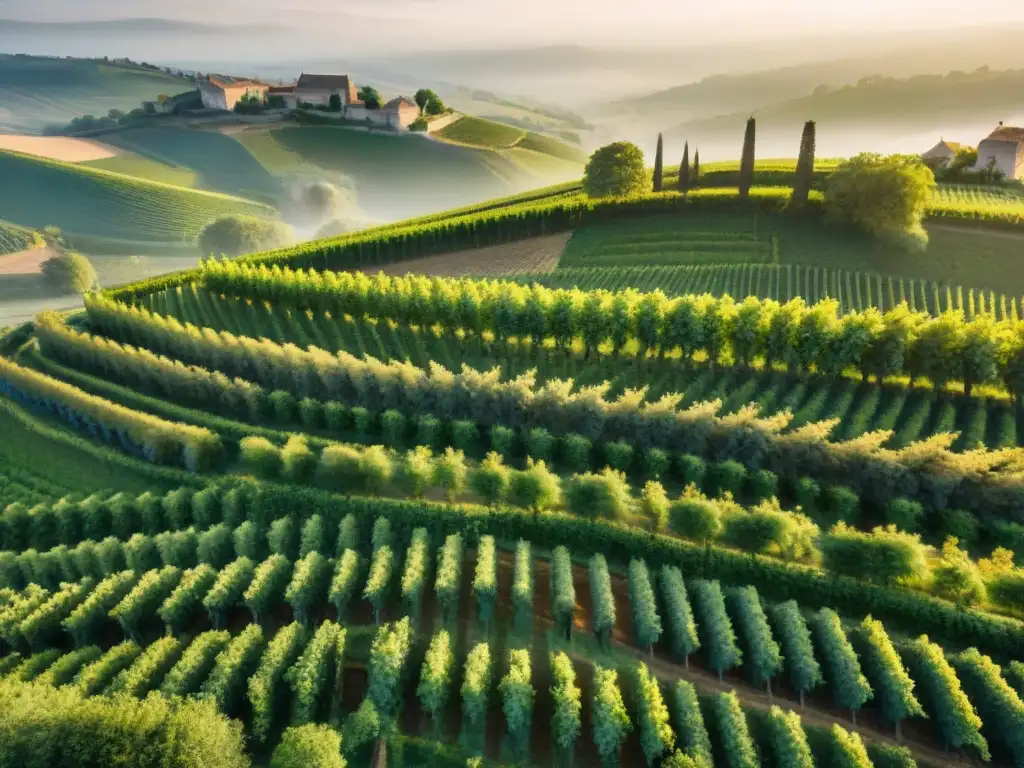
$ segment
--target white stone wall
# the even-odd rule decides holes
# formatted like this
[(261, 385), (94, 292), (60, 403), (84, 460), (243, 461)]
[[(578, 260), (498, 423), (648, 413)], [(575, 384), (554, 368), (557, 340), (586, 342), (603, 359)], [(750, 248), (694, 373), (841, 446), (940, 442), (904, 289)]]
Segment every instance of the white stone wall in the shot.
[(1022, 156), (1019, 146), (1016, 142), (985, 140), (978, 145), (978, 159), (975, 168), (980, 170), (986, 168), (992, 159), (995, 159), (995, 166), (1004, 174), (1006, 179), (1013, 180), (1020, 178)]

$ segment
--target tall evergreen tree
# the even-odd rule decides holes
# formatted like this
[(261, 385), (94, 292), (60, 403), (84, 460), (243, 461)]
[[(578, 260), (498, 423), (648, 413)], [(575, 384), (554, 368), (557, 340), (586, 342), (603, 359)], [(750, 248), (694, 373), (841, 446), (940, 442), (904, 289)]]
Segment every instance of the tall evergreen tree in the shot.
[(798, 159), (795, 172), (793, 190), (791, 200), (791, 206), (801, 206), (807, 203), (813, 180), (813, 171), (815, 155), (816, 135), (816, 125), (814, 121), (810, 120), (805, 123), (802, 134)]
[(658, 192), (662, 191), (663, 185), (663, 138), (660, 132), (658, 137), (653, 176), (653, 191)]
[(699, 148), (696, 148), (694, 156), (694, 160), (690, 177), (690, 182), (691, 186), (695, 186), (699, 183), (700, 171)]
[(678, 183), (677, 187), (679, 192), (684, 194), (688, 191), (690, 183), (690, 175), (689, 154), (688, 141), (684, 146), (684, 153), (679, 170)]
[(750, 189), (753, 184), (755, 157), (755, 139), (756, 125), (754, 117), (750, 117), (747, 121), (741, 158), (739, 174), (739, 197), (744, 198), (749, 196)]

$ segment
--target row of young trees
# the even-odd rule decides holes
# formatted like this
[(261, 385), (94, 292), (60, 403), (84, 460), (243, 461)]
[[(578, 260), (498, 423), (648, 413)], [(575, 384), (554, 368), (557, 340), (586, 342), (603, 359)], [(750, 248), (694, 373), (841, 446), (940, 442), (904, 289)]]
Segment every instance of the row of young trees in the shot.
[[(906, 589), (876, 587), (775, 560), (754, 559), (726, 549), (716, 549), (710, 561), (701, 547), (636, 529), (561, 515), (534, 516), (507, 508), (453, 507), (431, 503), (343, 498), (293, 486), (253, 486), (242, 481), (196, 491), (185, 487), (160, 498), (148, 492), (135, 499), (124, 495), (67, 503), (0, 518), (6, 536), (13, 530), (42, 532), (45, 521), (72, 520), (79, 537), (85, 524), (107, 538), (84, 541), (77, 546), (0, 553), (0, 585), (23, 589), (30, 581), (55, 590), (64, 581), (87, 577), (102, 579), (127, 568), (141, 572), (169, 565), (187, 570), (202, 560), (218, 568), (236, 554), (259, 563), (271, 550), (296, 560), (313, 549), (341, 560), (332, 584), (332, 601), (343, 606), (352, 596), (360, 568), (357, 553), (344, 551), (358, 547), (356, 518), (365, 519), (367, 528), (377, 515), (460, 531), (466, 519), (476, 520), (484, 532), (500, 522), (502, 535), (564, 543), (585, 553), (610, 552), (624, 564), (639, 556), (658, 566), (672, 565), (733, 584), (758, 583), (778, 600), (794, 595), (807, 604), (837, 606), (841, 611), (872, 612), (888, 623), (937, 636), (964, 647), (974, 645), (993, 654), (1012, 653), (1020, 634), (1016, 624), (976, 611), (966, 611)], [(850, 556), (835, 560), (870, 570), (873, 559), (866, 554), (875, 550), (889, 558), (916, 551), (903, 536), (885, 531), (849, 537), (836, 528), (828, 538), (846, 546)], [(1007, 594), (995, 596), (995, 602), (1010, 606), (1021, 576), (1008, 552), (995, 552), (990, 560), (980, 562), (990, 592), (998, 586)], [(933, 577), (956, 585), (958, 571), (970, 575), (973, 568), (956, 563), (946, 574), (946, 549)], [(303, 514), (295, 514), (295, 498), (303, 499)], [(524, 604), (519, 613), (530, 615)]]
[[(874, 694), (887, 718), (898, 726), (905, 717), (925, 715), (913, 692), (914, 683), (905, 670), (900, 656), (912, 660), (915, 678), (925, 680), (926, 705), (951, 747), (972, 745), (983, 751), (979, 720), (971, 701), (962, 694), (954, 667), (966, 669), (980, 709), (1001, 722), (1024, 712), (1018, 693), (1001, 677), (999, 668), (972, 649), (954, 658), (952, 667), (936, 646), (923, 637), (897, 650), (880, 623), (868, 617), (855, 632), (847, 634), (835, 613), (823, 608), (813, 620), (818, 649), (823, 654), (825, 675), (837, 705), (855, 712)], [(782, 644), (776, 645), (756, 591), (751, 588), (730, 592), (731, 611), (740, 627), (747, 653), (740, 652), (722, 591), (714, 581), (690, 583), (698, 608), (703, 646), (707, 649), (709, 665), (721, 672), (739, 665), (746, 655), (755, 682), (765, 683), (780, 672), (783, 655), (794, 686), (801, 694), (820, 683), (821, 678), (805, 623), (795, 603), (782, 604), (771, 612)], [(250, 683), (250, 699), (269, 701), (270, 693), (283, 679), (308, 690), (313, 671), (285, 674), (284, 669), (300, 659), (303, 668), (327, 674), (331, 664), (322, 656), (343, 653), (344, 638), (329, 630), (318, 630), (316, 648), (299, 657), (308, 636), (298, 621), (286, 636), (275, 638), (255, 683)], [(75, 656), (95, 665), (91, 674), (81, 676), (86, 685), (107, 687), (114, 679), (119, 689), (144, 692), (154, 687), (182, 654), (183, 647), (168, 643), (166, 648), (129, 653), (133, 643), (104, 658), (102, 663), (88, 654)], [(204, 684), (225, 708), (233, 706), (243, 668), (259, 655), (260, 635), (249, 633), (244, 641), (234, 641), (221, 653), (220, 670)], [(52, 626), (55, 620), (42, 617), (67, 615), (71, 604), (88, 611), (90, 598), (79, 599), (93, 584), (87, 581), (40, 600), (33, 586), (24, 597), (37, 606), (21, 622), (32, 627)], [(571, 614), (575, 601), (571, 562), (566, 549), (554, 552), (552, 588), (556, 615)], [(224, 645), (211, 640), (208, 651), (190, 654), (188, 667), (173, 676), (175, 687), (195, 688), (199, 675), (192, 668), (208, 668), (215, 649)], [(685, 587), (673, 569), (663, 569), (663, 589), (668, 606), (673, 592), (689, 614)], [(387, 525), (375, 525), (379, 552), (391, 544)], [(303, 711), (310, 712), (318, 695), (303, 694)], [(6, 621), (11, 610), (24, 615), (24, 608), (13, 601), (1, 616)], [(1008, 749), (1020, 748), (1011, 732), (1002, 737)], [(641, 564), (637, 560), (630, 569), (638, 584)], [(374, 701), (380, 711), (388, 711), (386, 700)], [(874, 685), (870, 684), (861, 669), (862, 662)], [(483, 563), (490, 563), (485, 542)], [(446, 658), (443, 647), (431, 652)], [(595, 593), (611, 593), (607, 584)], [(633, 595), (644, 589), (630, 585)], [(134, 672), (121, 674), (133, 664)], [(156, 583), (144, 577), (139, 583)]]
[(219, 463), (224, 450), (219, 437), (208, 429), (168, 421), (152, 415), (131, 409), (90, 394), (33, 370), (21, 366), (7, 358), (0, 358), (0, 392), (20, 401), (48, 410), (63, 418), (73, 426), (87, 430), (110, 443), (119, 445), (154, 463), (182, 465), (192, 471), (204, 471)]
[(219, 294), (357, 318), (370, 317), (416, 326), (440, 326), (445, 333), (492, 334), (499, 345), (512, 338), (529, 339), (536, 345), (551, 338), (559, 349), (567, 349), (574, 339), (582, 339), (586, 358), (608, 343), (617, 357), (629, 341), (635, 340), (641, 359), (649, 352), (663, 357), (678, 350), (683, 365), (700, 351), (714, 363), (729, 359), (745, 367), (760, 358), (766, 365), (785, 364), (790, 370), (836, 376), (849, 369), (880, 378), (903, 375), (930, 380), (938, 390), (953, 382), (962, 382), (968, 396), (976, 385), (1002, 384), (1015, 396), (1024, 391), (1024, 380), (1017, 371), (1024, 356), (1023, 324), (984, 313), (967, 322), (962, 312), (951, 311), (934, 318), (903, 305), (884, 313), (873, 308), (840, 316), (838, 302), (831, 298), (809, 306), (800, 298), (781, 304), (769, 299), (685, 295), (672, 298), (656, 292), (557, 289), (498, 281), (437, 277), (302, 271), (222, 261), (204, 263), (202, 285)]
[(679, 412), (676, 397), (668, 396), (655, 403), (643, 403), (642, 393), (625, 393), (615, 404), (605, 401), (601, 387), (574, 393), (569, 382), (554, 382), (537, 389), (530, 374), (504, 383), (496, 370), (485, 374), (467, 369), (456, 375), (435, 365), (430, 372), (405, 364), (383, 364), (371, 358), (360, 359), (342, 352), (332, 355), (314, 348), (306, 350), (183, 326), (177, 321), (96, 297), (89, 304), (94, 324), (108, 333), (130, 339), (194, 365), (211, 365), (227, 374), (249, 376), (264, 385), (290, 388), (296, 395), (347, 401), (368, 409), (395, 408), (404, 413), (435, 413), (451, 420), (472, 420), (480, 427), (498, 424), (541, 426), (558, 435), (574, 432), (594, 441), (631, 440), (641, 451), (656, 447), (701, 455), (716, 452), (721, 459), (737, 459), (754, 468), (767, 465), (781, 477), (794, 479), (809, 475), (823, 482), (846, 483), (870, 502), (883, 504), (906, 487), (931, 506), (957, 508), (1009, 517), (1022, 505), (1024, 486), (999, 471), (1007, 466), (1007, 455), (999, 452), (975, 452), (962, 456), (947, 451), (951, 439), (933, 439), (923, 463), (917, 445), (900, 451), (880, 451), (887, 436), (883, 433), (861, 439), (853, 449), (827, 442), (828, 424), (779, 435), (787, 421), (783, 416), (761, 421), (751, 409), (724, 420), (713, 416), (714, 406), (698, 406)]

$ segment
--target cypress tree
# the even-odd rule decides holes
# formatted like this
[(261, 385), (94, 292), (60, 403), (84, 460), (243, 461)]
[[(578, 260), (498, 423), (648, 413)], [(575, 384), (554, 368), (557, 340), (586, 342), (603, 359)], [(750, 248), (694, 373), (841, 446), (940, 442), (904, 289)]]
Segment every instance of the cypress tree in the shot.
[(663, 185), (663, 138), (660, 132), (658, 137), (656, 153), (653, 176), (653, 191), (658, 192), (662, 191)]
[(755, 136), (756, 126), (754, 117), (749, 117), (746, 126), (739, 173), (739, 197), (744, 198), (749, 197), (749, 192), (753, 182), (755, 158)]
[(690, 185), (695, 186), (699, 183), (700, 171), (699, 148), (695, 150), (693, 166), (692, 167), (692, 172), (690, 176)]
[(684, 153), (679, 170), (678, 183), (678, 191), (684, 194), (687, 192), (690, 184), (690, 175), (689, 156), (688, 141), (684, 146)]
[(805, 123), (802, 134), (798, 159), (795, 172), (793, 190), (791, 198), (791, 206), (801, 206), (807, 203), (813, 180), (813, 171), (815, 154), (816, 134), (816, 126), (814, 121), (810, 120)]

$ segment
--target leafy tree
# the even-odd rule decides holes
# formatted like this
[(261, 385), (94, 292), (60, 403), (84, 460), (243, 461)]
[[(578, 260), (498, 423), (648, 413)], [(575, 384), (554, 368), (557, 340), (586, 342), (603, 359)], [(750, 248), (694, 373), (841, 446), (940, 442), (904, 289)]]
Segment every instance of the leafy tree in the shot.
[(745, 656), (750, 676), (755, 684), (765, 686), (771, 694), (771, 679), (781, 671), (783, 659), (779, 645), (773, 637), (757, 591), (752, 585), (731, 590), (730, 595), (730, 604), (740, 632), (744, 638), (746, 649)]
[(358, 90), (357, 98), (363, 101), (368, 109), (380, 109), (382, 102), (379, 92), (373, 86), (364, 86)]
[(606, 560), (602, 554), (598, 553), (591, 558), (589, 566), (589, 579), (591, 591), (592, 616), (591, 622), (594, 632), (602, 646), (608, 647), (616, 620), (616, 607)]
[(363, 700), (358, 709), (347, 717), (344, 723), (342, 731), (342, 738), (345, 752), (351, 756), (356, 754), (363, 748), (379, 736), (381, 728), (381, 714), (373, 700), (369, 696)]
[(684, 151), (682, 160), (680, 165), (677, 186), (678, 191), (684, 194), (689, 191), (690, 183), (690, 166), (688, 141), (684, 143)]
[(529, 649), (514, 649), (509, 652), (509, 669), (498, 685), (507, 727), (519, 755), (524, 758), (528, 754), (535, 693), (531, 680), (531, 662)]
[(744, 714), (738, 698), (733, 690), (727, 693), (719, 693), (713, 698), (712, 707), (717, 725), (725, 759), (722, 764), (728, 768), (759, 768), (760, 764), (755, 746)]
[(816, 123), (812, 120), (808, 120), (804, 125), (800, 143), (800, 148), (796, 168), (791, 199), (791, 205), (795, 207), (806, 205), (813, 181), (814, 165), (816, 145)]
[(441, 719), (451, 688), (455, 663), (455, 655), (451, 636), (448, 631), (442, 629), (432, 639), (425, 655), (417, 692), (422, 707), (432, 721), (435, 734), (440, 733)]
[(669, 712), (664, 700), (659, 683), (645, 664), (639, 663), (636, 667), (636, 673), (634, 683), (635, 703), (642, 750), (649, 766), (653, 765), (658, 759), (672, 750), (675, 745), (675, 735), (671, 729)]
[(773, 621), (780, 643), (791, 686), (799, 695), (801, 706), (803, 706), (805, 694), (823, 683), (820, 666), (814, 655), (814, 649), (810, 631), (797, 603), (793, 599), (774, 607), (772, 611)]
[(908, 717), (926, 715), (914, 694), (914, 682), (905, 671), (902, 661), (886, 631), (880, 622), (868, 616), (862, 622), (855, 635), (861, 649), (861, 657), (867, 677), (872, 681), (875, 694), (884, 715), (890, 722), (894, 723), (899, 735), (902, 721)]
[(836, 705), (849, 709), (856, 724), (856, 713), (872, 696), (872, 689), (862, 672), (858, 657), (847, 636), (838, 615), (830, 609), (822, 608), (817, 615), (814, 623), (819, 645), (825, 662), (826, 674)]
[(590, 198), (610, 197), (625, 197), (643, 192), (647, 185), (648, 179), (642, 151), (635, 144), (628, 142), (616, 142), (601, 148), (594, 152), (586, 165), (583, 182), (583, 189)]
[(814, 768), (814, 760), (799, 716), (795, 712), (787, 711), (773, 705), (770, 710), (768, 720), (769, 741), (775, 757), (775, 765), (779, 768)]
[(941, 559), (933, 570), (933, 579), (932, 592), (962, 607), (969, 607), (985, 601), (987, 589), (978, 567), (964, 550), (958, 546), (959, 540), (955, 537), (948, 537), (943, 546)]
[(553, 703), (551, 730), (555, 743), (560, 750), (571, 759), (576, 741), (581, 729), (582, 692), (576, 683), (576, 674), (571, 659), (563, 652), (551, 655), (550, 661), (552, 681), (550, 690)]
[(981, 654), (977, 649), (971, 648), (953, 657), (953, 664), (958, 673), (965, 691), (988, 729), (992, 741), (1002, 745), (1013, 757), (1015, 766), (1024, 764), (1024, 730), (1020, 727), (1024, 719), (1024, 702), (1018, 692), (1013, 689), (1003, 677), (1001, 668), (989, 657)]
[(746, 123), (739, 173), (739, 194), (741, 198), (749, 197), (749, 191), (753, 184), (755, 165), (755, 149), (756, 121), (751, 116)]
[(341, 95), (338, 93), (333, 93), (329, 95), (328, 104), (328, 109), (332, 112), (341, 112), (342, 108), (342, 104)]
[(346, 762), (341, 755), (341, 738), (333, 728), (325, 725), (308, 724), (290, 728), (285, 731), (278, 746), (274, 751), (270, 763), (270, 768), (338, 768), (345, 768)]
[(873, 768), (873, 764), (859, 735), (846, 730), (834, 723), (829, 731), (832, 737), (832, 745), (830, 765), (840, 768)]
[(617, 763), (621, 747), (632, 727), (632, 723), (624, 703), (618, 683), (618, 675), (616, 671), (595, 665), (593, 681), (593, 699), (591, 712), (594, 742), (603, 765), (613, 765)]
[(653, 191), (656, 193), (662, 191), (663, 185), (663, 138), (660, 132), (658, 136), (655, 160), (653, 174)]
[(720, 508), (715, 502), (696, 493), (688, 493), (670, 505), (669, 514), (671, 530), (681, 536), (709, 545), (723, 531), (722, 513)]
[(708, 652), (708, 663), (721, 679), (725, 671), (740, 665), (743, 659), (743, 655), (737, 644), (735, 633), (727, 612), (724, 597), (718, 581), (693, 580), (691, 586), (695, 605), (699, 619), (698, 624), (701, 631), (701, 644)]
[(885, 156), (869, 153), (863, 153), (844, 162), (825, 180), (825, 211), (834, 220), (850, 224), (875, 235), (926, 242), (926, 235), (920, 225), (929, 196), (935, 187), (934, 175), (918, 156), (896, 155)]
[(294, 234), (291, 228), (281, 222), (240, 215), (228, 215), (217, 219), (204, 227), (198, 238), (199, 250), (203, 256), (216, 256), (235, 257), (256, 251), (267, 250), (285, 246), (294, 240)]
[(677, 567), (665, 565), (660, 571), (659, 582), (664, 602), (666, 618), (669, 631), (668, 638), (674, 653), (682, 657), (687, 667), (689, 656), (700, 648), (700, 644), (697, 629), (681, 572)]
[(92, 289), (96, 285), (97, 275), (90, 261), (83, 255), (75, 251), (61, 251), (43, 262), (40, 267), (45, 280), (52, 289), (62, 294), (83, 293)]
[(910, 672), (920, 691), (921, 702), (930, 719), (935, 722), (942, 740), (947, 749), (973, 746), (985, 761), (989, 759), (988, 743), (981, 733), (982, 721), (974, 707), (963, 690), (956, 672), (940, 646), (931, 642), (925, 634), (904, 645), (902, 651)]
[(439, 96), (432, 89), (423, 88), (418, 90), (414, 96), (414, 101), (420, 109), (422, 113), (429, 115), (441, 114), (445, 109), (445, 105)]

